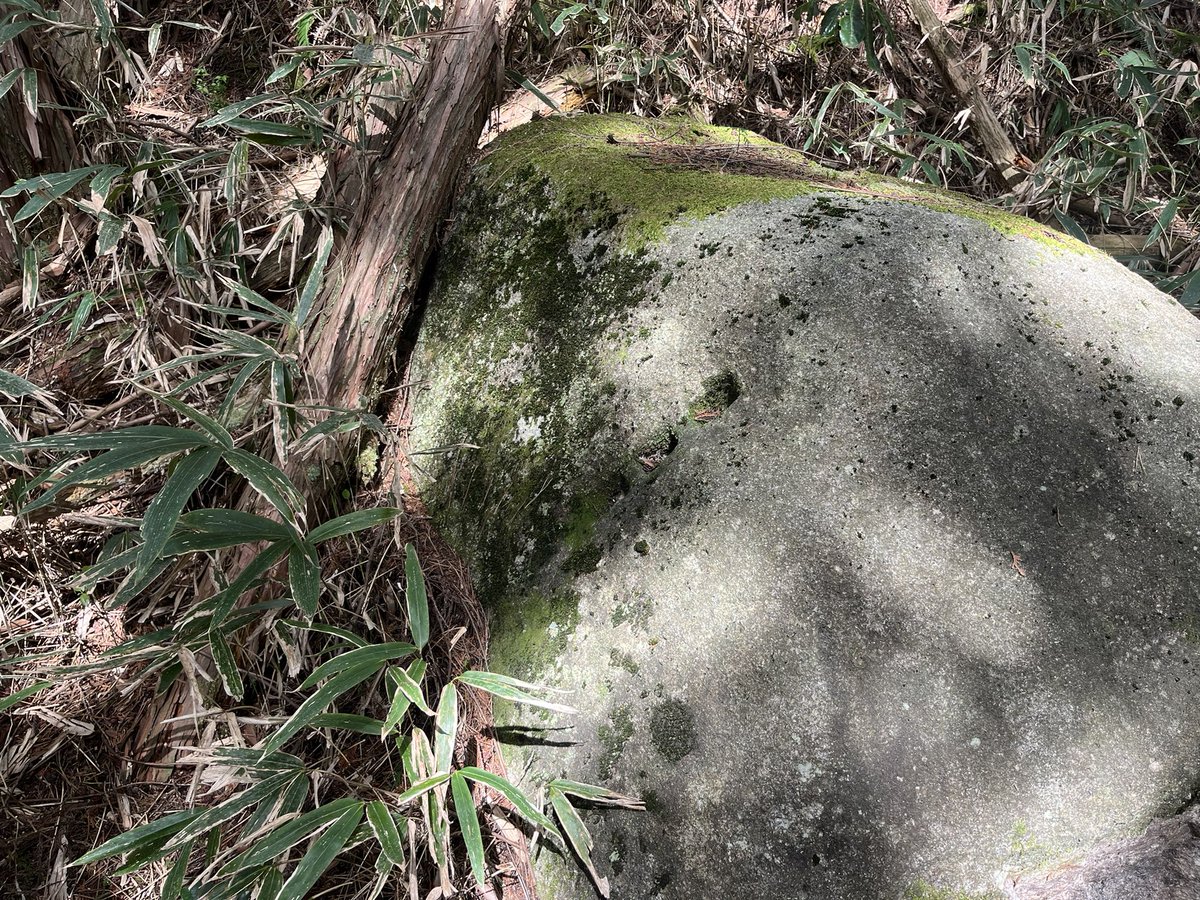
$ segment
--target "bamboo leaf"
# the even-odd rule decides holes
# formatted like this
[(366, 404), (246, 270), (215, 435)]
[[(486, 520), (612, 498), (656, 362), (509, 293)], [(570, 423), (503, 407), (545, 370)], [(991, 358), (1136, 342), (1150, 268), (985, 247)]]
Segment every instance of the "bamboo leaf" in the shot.
[(574, 781), (566, 779), (555, 779), (547, 786), (561, 791), (565, 794), (577, 796), (586, 800), (629, 809), (645, 809), (644, 803), (639, 799), (619, 794), (603, 787)]
[(318, 293), (323, 283), (325, 270), (333, 244), (334, 236), (332, 227), (324, 225), (319, 239), (315, 257), (304, 287), (300, 295), (296, 310), (295, 318), (296, 328), (301, 328), (305, 323)]
[(550, 819), (537, 809), (525, 793), (503, 777), (474, 766), (467, 766), (459, 770), (464, 777), (492, 788), (505, 797), (522, 817), (532, 824), (556, 836), (560, 836), (558, 830)]
[(168, 547), (176, 540), (186, 546), (189, 535), (210, 536), (221, 539), (222, 543), (210, 547), (206, 545), (206, 549), (217, 549), (226, 546), (263, 541), (289, 541), (292, 536), (291, 532), (283, 525), (265, 517), (235, 509), (200, 509), (182, 515)]
[(199, 426), (200, 430), (214, 443), (227, 450), (232, 450), (234, 446), (233, 438), (222, 425), (210, 416), (179, 400), (168, 395), (157, 395), (162, 402)]
[(366, 816), (385, 856), (390, 863), (395, 866), (401, 866), (405, 865), (404, 849), (400, 833), (388, 807), (381, 801), (372, 801), (366, 805)]
[(289, 551), (288, 574), (290, 588), (295, 602), (309, 619), (316, 615), (321, 591), (320, 567), (315, 548), (306, 541), (298, 544), (293, 544)]
[(68, 488), (104, 479), (118, 472), (143, 465), (165, 455), (173, 454), (176, 450), (157, 443), (152, 443), (139, 446), (125, 446), (113, 449), (81, 464), (57, 480), (39, 497), (22, 508), (22, 515), (49, 505), (57, 495)]
[(37, 385), (21, 377), (0, 369), (0, 392), (15, 400), (25, 396), (35, 396), (44, 392)]
[(342, 850), (360, 822), (363, 814), (363, 803), (355, 803), (335, 820), (328, 829), (314, 840), (296, 868), (281, 889), (278, 900), (302, 900), (335, 858)]
[(52, 681), (39, 681), (1, 699), (0, 700), (0, 712), (3, 712), (44, 689), (53, 685)]
[(371, 663), (381, 666), (388, 660), (410, 655), (416, 652), (416, 648), (411, 644), (400, 642), (391, 642), (361, 647), (342, 653), (313, 670), (301, 685), (299, 690), (307, 690), (324, 679), (350, 668)]
[(434, 712), (427, 704), (420, 686), (404, 669), (394, 668), (389, 673), (395, 682), (399, 691), (403, 693), (406, 698), (423, 712), (430, 716), (434, 716)]
[(220, 678), (227, 694), (235, 701), (240, 701), (244, 693), (244, 685), (234, 657), (232, 651), (220, 630), (214, 628), (210, 633), (210, 648)]
[(435, 768), (439, 771), (448, 771), (452, 768), (454, 751), (458, 728), (458, 698), (456, 686), (452, 683), (443, 687), (436, 715), (434, 745)]
[(185, 810), (168, 815), (120, 834), (68, 864), (68, 867), (82, 866), (131, 851), (138, 847), (154, 843), (161, 843), (174, 835), (202, 814), (202, 810)]
[(40, 262), (38, 250), (33, 246), (29, 246), (24, 249), (22, 256), (22, 303), (26, 309), (31, 310), (36, 307), (39, 294), (40, 274)]
[(470, 787), (462, 774), (456, 772), (451, 777), (451, 790), (455, 811), (463, 841), (466, 847), (472, 871), (478, 885), (482, 886), (486, 884), (487, 876), (481, 830)]
[(315, 832), (357, 807), (361, 807), (361, 802), (348, 797), (336, 800), (308, 812), (279, 826), (268, 835), (255, 842), (254, 846), (229, 862), (220, 870), (222, 875), (228, 875), (238, 871), (262, 865), (274, 860)]
[(332, 519), (311, 530), (306, 538), (314, 544), (373, 527), (391, 521), (402, 514), (402, 510), (389, 507), (378, 507), (370, 509), (357, 510)]
[(340, 696), (376, 673), (383, 663), (370, 662), (343, 671), (332, 677), (306, 700), (267, 742), (263, 749), (264, 756), (277, 750)]
[(252, 786), (221, 803), (205, 810), (176, 833), (163, 847), (167, 850), (172, 850), (196, 838), (234, 818), (246, 810), (271, 797), (278, 797), (295, 776), (292, 772), (282, 772)]
[(413, 544), (406, 544), (406, 597), (410, 631), (414, 644), (422, 650), (429, 640), (429, 619), (428, 600), (425, 579)]
[[(386, 737), (401, 721), (412, 703), (408, 696), (400, 687), (395, 668), (388, 668), (387, 678), (392, 688), (393, 695), (391, 705), (385, 721), (381, 737)], [(411, 663), (407, 670), (407, 674), (412, 681), (419, 685), (425, 670), (425, 662), (418, 658)]]
[(382, 736), (384, 723), (380, 720), (367, 716), (345, 713), (322, 713), (312, 720), (309, 727), (318, 728), (331, 728), (374, 736)]
[(177, 900), (181, 893), (194, 843), (190, 842), (185, 846), (181, 847), (175, 860), (163, 882), (163, 886), (160, 895), (160, 900)]
[(588, 872), (599, 894), (605, 898), (609, 897), (609, 885), (607, 879), (600, 876), (593, 863), (591, 856), (593, 845), (592, 839), (582, 819), (564, 794), (556, 789), (550, 789), (549, 794), (550, 802), (570, 845)]
[(146, 425), (95, 433), (59, 435), (31, 439), (21, 443), (18, 448), (24, 450), (42, 450), (73, 453), (137, 446), (145, 447), (149, 444), (159, 445), (162, 455), (171, 452), (180, 452), (204, 446), (210, 446), (212, 442), (195, 432), (187, 429), (166, 426)]
[(442, 772), (430, 776), (419, 781), (395, 799), (396, 805), (403, 805), (416, 799), (436, 787), (444, 783), (450, 779), (450, 773)]
[(247, 480), (254, 489), (276, 508), (282, 517), (291, 524), (295, 525), (298, 516), (304, 509), (304, 500), (288, 477), (274, 465), (251, 453), (238, 449), (225, 452), (225, 458), (227, 463)]
[(577, 711), (571, 707), (548, 701), (536, 695), (532, 691), (547, 691), (552, 689), (545, 686), (536, 685), (506, 676), (482, 671), (468, 671), (459, 675), (455, 680), (474, 687), (507, 700), (563, 713), (573, 713)]
[(148, 571), (152, 563), (157, 560), (177, 523), (184, 507), (192, 495), (212, 473), (221, 458), (222, 450), (216, 447), (205, 447), (193, 451), (179, 461), (170, 476), (155, 496), (144, 514), (141, 529), (143, 542), (135, 567), (142, 572)]

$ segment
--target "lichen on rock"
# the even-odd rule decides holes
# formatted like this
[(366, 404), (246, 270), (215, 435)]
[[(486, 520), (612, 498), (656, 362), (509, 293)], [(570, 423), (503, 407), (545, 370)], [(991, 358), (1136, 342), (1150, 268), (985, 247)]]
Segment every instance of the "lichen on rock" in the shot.
[[(463, 554), (492, 617), (493, 667), (572, 690), (571, 739), (548, 731), (555, 747), (521, 747), (531, 772), (601, 781), (654, 800), (654, 814), (597, 818), (597, 856), (620, 858), (616, 897), (754, 896), (820, 899), (894, 896), (987, 896), (1018, 870), (1080, 854), (1187, 800), (1200, 754), (1194, 575), (1200, 504), (1193, 461), (1200, 450), (1200, 327), (1178, 305), (1120, 266), (1038, 226), (950, 195), (880, 178), (830, 173), (750, 137), (686, 123), (585, 116), (540, 122), (505, 137), (477, 168), (443, 257), (416, 357), (414, 376), (427, 385), (415, 403), (412, 439), (420, 489), (440, 529)], [(590, 887), (556, 868), (553, 895), (563, 900), (590, 897)], [(501, 707), (502, 724), (544, 729), (546, 719)], [(1030, 822), (1038, 838), (1015, 845), (1014, 822)]]

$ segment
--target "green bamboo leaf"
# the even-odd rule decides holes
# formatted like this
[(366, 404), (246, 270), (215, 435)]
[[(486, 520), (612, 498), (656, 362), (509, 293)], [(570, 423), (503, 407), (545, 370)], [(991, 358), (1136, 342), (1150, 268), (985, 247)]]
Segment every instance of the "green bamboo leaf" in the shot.
[(1080, 241), (1086, 244), (1090, 242), (1087, 234), (1081, 226), (1070, 216), (1066, 213), (1058, 210), (1054, 210), (1054, 214), (1059, 223), (1068, 234)]
[(299, 126), (259, 119), (238, 117), (230, 119), (223, 124), (245, 135), (247, 139), (260, 144), (276, 146), (303, 146), (313, 142), (320, 130), (307, 126)]
[(383, 731), (384, 723), (380, 720), (367, 716), (344, 713), (322, 713), (316, 717), (309, 723), (311, 728), (330, 728), (374, 736), (381, 736)]
[(366, 805), (366, 816), (384, 854), (389, 862), (395, 866), (402, 866), (406, 863), (401, 835), (387, 805), (380, 801), (372, 801)]
[(225, 452), (225, 458), (230, 467), (246, 478), (250, 485), (272, 505), (289, 524), (295, 525), (298, 517), (304, 509), (305, 501), (286, 474), (272, 464), (255, 455), (240, 449)]
[(394, 667), (389, 674), (396, 684), (399, 691), (414, 705), (427, 715), (433, 716), (434, 712), (426, 702), (420, 685), (404, 670)]
[(240, 701), (244, 693), (243, 682), (231, 649), (220, 630), (214, 628), (210, 633), (209, 637), (212, 656), (226, 693), (235, 701)]
[(380, 665), (388, 660), (410, 655), (416, 652), (416, 648), (411, 644), (400, 642), (390, 642), (357, 648), (340, 654), (314, 669), (300, 686), (299, 690), (307, 690), (323, 680), (349, 668), (361, 665), (373, 663)]
[(162, 402), (199, 426), (200, 430), (214, 443), (228, 451), (233, 449), (234, 445), (233, 439), (228, 430), (213, 418), (176, 398), (166, 395), (156, 395)]
[(37, 385), (19, 376), (4, 370), (0, 370), (0, 392), (15, 400), (25, 396), (34, 396), (45, 393)]
[(316, 424), (307, 429), (294, 443), (298, 446), (317, 437), (332, 433), (348, 433), (361, 428), (365, 428), (373, 433), (382, 435), (385, 431), (382, 420), (375, 414), (358, 411), (345, 410), (331, 414)]
[(478, 885), (482, 886), (486, 884), (487, 876), (481, 830), (470, 787), (461, 773), (456, 772), (451, 777), (451, 790), (456, 816), (464, 843), (466, 847), (472, 871)]
[(97, 256), (102, 257), (115, 252), (125, 231), (126, 220), (105, 210), (100, 211), (95, 252)]
[(27, 310), (34, 310), (37, 306), (38, 285), (41, 281), (42, 260), (36, 246), (28, 246), (20, 256), (20, 299)]
[(278, 900), (302, 900), (346, 844), (357, 827), (363, 815), (363, 803), (357, 803), (339, 816), (325, 831), (314, 840), (296, 868), (281, 889)]
[(306, 541), (292, 546), (289, 551), (288, 575), (289, 583), (293, 598), (302, 611), (311, 619), (316, 614), (321, 591), (320, 567), (315, 548)]
[(143, 541), (136, 565), (139, 571), (147, 571), (153, 562), (157, 560), (177, 523), (187, 502), (203, 482), (211, 475), (222, 455), (221, 449), (216, 447), (206, 447), (195, 450), (179, 460), (170, 476), (156, 495), (144, 514), (141, 529)]
[(307, 538), (313, 545), (327, 540), (373, 527), (391, 521), (402, 514), (402, 510), (389, 507), (377, 507), (352, 512), (330, 520), (313, 529), (308, 533)]
[(559, 790), (565, 794), (577, 796), (586, 800), (629, 809), (645, 809), (644, 802), (639, 799), (616, 793), (606, 788), (598, 786), (565, 779), (555, 779), (549, 783), (548, 787)]
[(547, 691), (552, 689), (494, 673), (479, 671), (468, 671), (459, 675), (455, 680), (474, 687), (507, 700), (563, 713), (576, 713), (574, 708), (548, 701), (536, 695), (531, 691)]
[(307, 622), (296, 619), (282, 619), (279, 623), (295, 628), (324, 634), (344, 640), (357, 647), (363, 647), (370, 646), (368, 642), (358, 635), (346, 629), (315, 622)]
[(246, 810), (267, 799), (279, 797), (295, 776), (292, 772), (282, 772), (252, 786), (221, 803), (205, 810), (193, 820), (189, 822), (164, 844), (164, 850), (173, 850), (236, 817)]
[(570, 22), (587, 8), (586, 4), (580, 3), (575, 3), (569, 5), (562, 10), (550, 25), (551, 32), (555, 35), (560, 35), (565, 29)]
[(166, 426), (146, 425), (95, 433), (56, 435), (22, 441), (18, 448), (25, 451), (34, 450), (74, 453), (96, 450), (105, 450), (153, 444), (160, 447), (163, 453), (178, 452), (211, 445), (211, 441), (191, 430)]
[(362, 803), (352, 798), (348, 797), (336, 800), (308, 812), (281, 825), (259, 840), (249, 849), (233, 859), (221, 868), (220, 873), (226, 875), (263, 865), (273, 861), (315, 832), (356, 808), (361, 811)]
[(79, 465), (57, 480), (35, 500), (24, 506), (21, 511), (24, 515), (48, 505), (62, 492), (69, 488), (104, 479), (118, 472), (144, 465), (163, 456), (175, 453), (174, 449), (164, 449), (161, 444), (152, 443), (141, 446), (124, 446), (110, 450)]
[(190, 537), (208, 537), (219, 538), (224, 542), (219, 546), (234, 546), (238, 544), (265, 541), (289, 541), (293, 535), (284, 525), (265, 517), (235, 509), (206, 508), (192, 511), (181, 516), (169, 545), (178, 540), (181, 546), (188, 546)]
[(106, 0), (90, 0), (90, 5), (96, 18), (98, 39), (101, 47), (107, 47), (111, 40), (115, 29), (115, 25), (108, 7)]
[(559, 836), (558, 830), (550, 819), (537, 809), (525, 793), (503, 777), (474, 766), (467, 766), (459, 770), (463, 776), (471, 780), (487, 785), (505, 797), (522, 817), (535, 826), (543, 829), (552, 835)]
[[(261, 802), (246, 819), (240, 829), (240, 841), (247, 841), (251, 835), (260, 835), (269, 831), (272, 824), (283, 818), (293, 816), (303, 805), (308, 793), (309, 779), (306, 772), (295, 776), (273, 802)], [(246, 771), (257, 771), (252, 765)]]
[(406, 544), (406, 596), (410, 630), (413, 641), (419, 649), (423, 649), (429, 638), (429, 620), (428, 599), (425, 581), (415, 549), (412, 544)]
[(434, 745), (435, 768), (439, 771), (448, 771), (452, 768), (454, 751), (458, 728), (458, 698), (456, 686), (452, 683), (443, 687), (436, 715)]
[(309, 723), (338, 697), (375, 674), (383, 663), (369, 662), (341, 672), (331, 678), (319, 689), (310, 696), (267, 742), (263, 749), (264, 755), (279, 749), (288, 740)]
[(269, 85), (293, 73), (299, 66), (305, 62), (304, 57), (300, 55), (296, 55), (286, 62), (277, 67), (268, 77), (265, 84)]
[(281, 752), (272, 753), (264, 757), (261, 751), (253, 748), (231, 747), (214, 747), (211, 752), (213, 760), (218, 763), (234, 769), (252, 778), (260, 779), (281, 772), (302, 773), (305, 769), (305, 764), (300, 758), (292, 754)]
[(419, 781), (396, 798), (395, 803), (398, 806), (411, 802), (436, 787), (444, 783), (450, 779), (450, 773), (441, 771)]
[(209, 119), (200, 124), (202, 128), (211, 128), (223, 124), (241, 115), (247, 111), (255, 107), (271, 100), (282, 97), (278, 92), (270, 92), (251, 97), (225, 106)]
[(589, 874), (599, 894), (605, 898), (609, 898), (609, 885), (607, 879), (600, 876), (593, 863), (591, 856), (593, 845), (591, 837), (582, 819), (563, 793), (555, 789), (550, 789), (549, 794), (551, 805), (572, 848)]
[(1158, 217), (1143, 247), (1149, 248), (1163, 235), (1167, 233), (1181, 203), (1183, 198), (1177, 196), (1166, 203)]
[(49, 681), (39, 681), (1, 699), (0, 700), (0, 713), (12, 707), (48, 687), (52, 686), (53, 682)]
[(334, 238), (333, 229), (326, 224), (322, 229), (313, 263), (298, 301), (295, 317), (296, 327), (301, 328), (305, 323), (318, 293), (323, 283), (325, 270), (333, 244)]
[(225, 285), (231, 289), (246, 303), (252, 307), (265, 311), (269, 314), (269, 320), (282, 324), (288, 324), (294, 327), (294, 317), (290, 313), (251, 289), (235, 281), (224, 276), (219, 276)]
[(181, 893), (193, 846), (191, 841), (185, 846), (181, 847), (177, 857), (164, 880), (162, 890), (160, 894), (160, 900), (178, 900)]
[[(387, 670), (387, 679), (392, 689), (392, 702), (384, 724), (381, 737), (386, 737), (401, 721), (412, 703), (407, 694), (400, 688), (396, 670), (393, 666)], [(418, 658), (411, 663), (407, 669), (407, 674), (414, 683), (419, 685), (425, 671), (426, 664), (422, 659)]]
[[(283, 884), (283, 874), (278, 868), (269, 867), (259, 883), (258, 892), (254, 895), (256, 900), (277, 900)], [(232, 883), (230, 897), (234, 898), (245, 895), (240, 893), (246, 889), (239, 885), (235, 887)], [(226, 900), (226, 898), (215, 898), (211, 900)], [(255, 873), (248, 873), (252, 878)], [(252, 886), (252, 881), (247, 887)]]
[(290, 549), (290, 541), (287, 537), (277, 540), (256, 555), (254, 559), (244, 567), (235, 579), (211, 598), (211, 617), (214, 624), (222, 624), (233, 610), (238, 600), (258, 582)]
[(140, 846), (151, 844), (160, 844), (174, 835), (202, 814), (202, 810), (187, 810), (174, 813), (124, 832), (68, 864), (68, 867), (82, 866), (104, 859), (131, 851)]
[(535, 23), (545, 38), (551, 38), (553, 34), (539, 0), (534, 0), (531, 4), (531, 13)]

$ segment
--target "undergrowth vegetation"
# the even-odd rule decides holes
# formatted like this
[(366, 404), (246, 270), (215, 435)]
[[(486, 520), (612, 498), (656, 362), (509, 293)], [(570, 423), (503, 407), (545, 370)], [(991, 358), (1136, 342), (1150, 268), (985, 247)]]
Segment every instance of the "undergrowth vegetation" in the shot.
[(997, 184), (975, 127), (981, 117), (956, 98), (930, 54), (930, 39), (917, 22), (911, 0), (799, 0), (795, 2), (657, 3), (644, 0), (555, 3), (538, 0), (530, 29), (526, 71), (550, 73), (568, 66), (599, 109), (654, 115), (681, 111), (718, 124), (743, 126), (837, 167), (863, 168), (954, 189), (1055, 225), (1112, 253), (1194, 309), (1200, 302), (1200, 211), (1200, 6), (1159, 0), (1011, 0), (932, 3), (970, 78), (1016, 148), (1022, 177), (1013, 184)]
[[(556, 840), (602, 883), (577, 806), (639, 804), (603, 789), (559, 779), (530, 797), (504, 776), (490, 732), (490, 696), (564, 710), (534, 686), (486, 672), (487, 632), (467, 575), (403, 490), (403, 404), (347, 410), (304, 405), (306, 345), (349, 222), (369, 188), (399, 104), (412, 93), (445, 15), (441, 3), (262, 0), (246, 4), (8, 2), (0, 6), (0, 304), (0, 676), (0, 810), (14, 841), (0, 861), (0, 882), (14, 897), (298, 897), (333, 886), (348, 893), (445, 896), (523, 869), (507, 820)], [(860, 167), (957, 190), (1048, 222), (1113, 253), (1192, 307), (1200, 305), (1200, 59), (1200, 7), (1159, 0), (1015, 0), (932, 4), (971, 82), (1017, 150), (1019, 177), (1001, 177), (976, 128), (981, 117), (953, 96), (909, 0), (741, 0), (664, 3), (647, 0), (535, 0), (508, 60), (508, 85), (546, 103), (555, 76), (575, 86), (588, 110), (689, 114), (709, 122), (746, 127), (834, 167)], [(353, 431), (360, 451), (314, 472), (314, 448)], [(338, 484), (338, 495), (313, 500), (304, 488), (314, 482)], [(160, 763), (143, 752), (157, 741), (171, 751)]]

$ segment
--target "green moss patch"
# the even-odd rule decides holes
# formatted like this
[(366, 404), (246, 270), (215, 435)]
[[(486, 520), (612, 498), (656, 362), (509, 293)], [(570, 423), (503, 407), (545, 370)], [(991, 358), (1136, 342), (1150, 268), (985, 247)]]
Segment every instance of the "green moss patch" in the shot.
[(579, 595), (565, 590), (548, 596), (535, 591), (506, 598), (493, 606), (493, 624), (491, 644), (491, 668), (500, 673), (530, 680), (539, 679), (564, 650), (579, 621)]
[(828, 191), (921, 204), (929, 208), (981, 221), (1002, 234), (1035, 240), (1054, 249), (1104, 255), (1073, 238), (1029, 220), (971, 200), (953, 192), (865, 172), (842, 173), (813, 163), (800, 153), (743, 130), (713, 126), (678, 117), (655, 120), (612, 114), (596, 116), (557, 116), (540, 119), (499, 138), (485, 161), (486, 177), (497, 186), (530, 163), (549, 177), (564, 200), (584, 208), (600, 197), (620, 216), (621, 246), (636, 250), (660, 238), (666, 225), (680, 217), (698, 219), (751, 201), (766, 201)]
[(598, 765), (598, 773), (603, 780), (612, 776), (615, 765), (623, 751), (625, 746), (634, 734), (634, 729), (631, 710), (628, 706), (620, 706), (611, 714), (609, 723), (599, 726), (597, 733), (601, 748), (601, 754)]
[(689, 404), (689, 418), (704, 420), (714, 417), (725, 411), (740, 395), (741, 385), (735, 373), (731, 371), (723, 371), (706, 378), (702, 383), (702, 393)]
[[(635, 250), (660, 238), (666, 225), (680, 216), (699, 218), (749, 202), (791, 197), (821, 189), (819, 184), (796, 177), (794, 173), (831, 174), (798, 154), (744, 131), (707, 125), (680, 118), (649, 120), (623, 115), (546, 117), (500, 138), (485, 161), (487, 177), (499, 185), (531, 162), (550, 177), (561, 197), (570, 205), (589, 206), (600, 196), (621, 215), (622, 246)], [(675, 161), (655, 161), (651, 148), (665, 144), (684, 147), (726, 145), (735, 159), (737, 147), (752, 153), (769, 149), (787, 160), (789, 176), (740, 174), (684, 166)]]
[(697, 742), (697, 734), (694, 714), (686, 704), (678, 700), (670, 699), (657, 704), (651, 712), (650, 729), (652, 742), (656, 750), (670, 762), (678, 762), (692, 752)]

